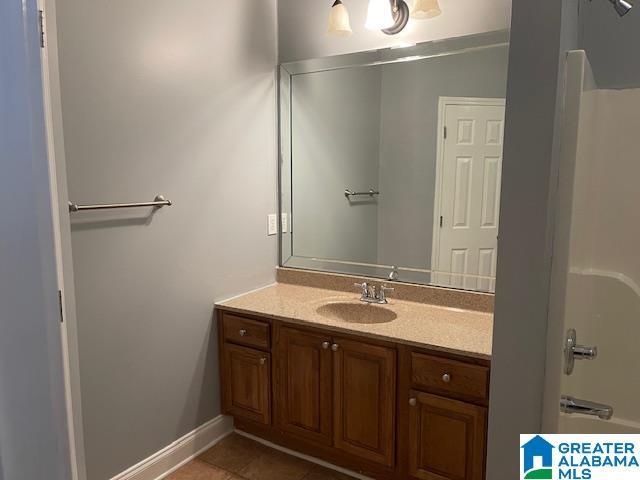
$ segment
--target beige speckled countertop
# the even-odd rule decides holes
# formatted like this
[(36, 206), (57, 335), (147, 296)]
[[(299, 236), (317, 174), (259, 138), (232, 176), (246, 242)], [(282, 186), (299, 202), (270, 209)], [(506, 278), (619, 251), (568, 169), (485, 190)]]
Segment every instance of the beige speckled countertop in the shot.
[(285, 283), (278, 283), (217, 304), (217, 308), (232, 312), (259, 315), (282, 321), (327, 328), (337, 332), (353, 333), (359, 335), (483, 359), (491, 359), (492, 346), (493, 314), (389, 298), (389, 304), (382, 306), (361, 304), (366, 308), (383, 308), (391, 310), (397, 315), (396, 319), (386, 323), (355, 323), (327, 317), (319, 314), (316, 309), (327, 303), (347, 302), (360, 305), (358, 294)]

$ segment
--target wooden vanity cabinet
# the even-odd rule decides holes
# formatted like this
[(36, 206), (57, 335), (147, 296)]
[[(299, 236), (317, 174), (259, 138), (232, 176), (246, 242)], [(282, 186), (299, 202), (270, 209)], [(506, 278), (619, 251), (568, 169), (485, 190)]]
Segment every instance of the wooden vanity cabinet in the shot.
[(278, 326), (276, 330), (275, 348), (277, 377), (275, 392), (278, 427), (291, 434), (335, 448), (356, 457), (391, 467), (394, 463), (396, 366), (395, 349), (291, 327)]
[(222, 406), (223, 412), (238, 418), (245, 418), (258, 424), (271, 425), (272, 393), (270, 339), (270, 324), (259, 319), (253, 319), (228, 313), (222, 315), (218, 312), (218, 333), (220, 352), (220, 371)]
[(223, 412), (234, 416), (238, 428), (271, 441), (378, 479), (399, 480), (484, 480), (489, 374), (489, 362), (350, 335), (338, 335), (322, 328), (301, 326), (253, 316), (236, 315), (220, 309), (218, 316), (220, 336)]
[(335, 350), (333, 363), (334, 395), (334, 444), (336, 448), (356, 456), (390, 467), (394, 465), (395, 426), (396, 356), (396, 349), (342, 338), (335, 338), (333, 346)]
[(410, 391), (409, 442), (409, 474), (414, 478), (425, 480), (482, 480), (484, 473), (486, 422), (486, 408), (463, 402), (416, 391)]
[(400, 429), (399, 447), (403, 456), (401, 478), (420, 480), (484, 480), (485, 471), (486, 444), (489, 385), (489, 362), (482, 360), (439, 355), (400, 345), (400, 383), (401, 399), (399, 403)]
[(284, 431), (311, 441), (331, 446), (333, 437), (332, 377), (332, 362), (331, 337), (326, 334), (302, 331), (294, 328), (281, 327), (276, 330), (275, 350), (276, 380), (275, 392), (276, 396), (277, 426)]
[(245, 347), (229, 344), (225, 344), (223, 350), (221, 378), (222, 376), (222, 398), (223, 408), (226, 413), (236, 416), (240, 416), (264, 424), (269, 424), (271, 416), (271, 391), (270, 354)]

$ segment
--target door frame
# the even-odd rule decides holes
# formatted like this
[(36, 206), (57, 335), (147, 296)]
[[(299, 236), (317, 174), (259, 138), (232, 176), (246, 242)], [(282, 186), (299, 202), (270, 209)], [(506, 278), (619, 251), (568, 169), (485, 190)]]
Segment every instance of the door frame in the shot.
[(440, 225), (441, 207), (442, 201), (441, 197), (443, 190), (442, 184), (445, 148), (445, 119), (446, 107), (452, 105), (481, 106), (497, 106), (506, 107), (506, 102), (505, 98), (458, 97), (440, 96), (438, 102), (437, 143), (435, 185), (433, 219), (433, 228), (430, 269), (433, 282), (434, 272), (440, 271), (435, 267), (439, 267), (440, 235)]
[[(44, 32), (44, 40), (40, 53), (43, 108), (51, 200), (52, 220), (61, 320), (60, 325), (65, 402), (71, 471), (71, 480), (87, 480), (83, 428), (78, 357), (76, 313), (69, 299), (74, 297), (72, 275), (65, 271), (65, 264), (71, 265), (69, 246), (65, 247), (61, 215), (68, 210), (60, 208), (68, 203), (68, 192), (58, 185), (66, 185), (66, 174), (64, 168), (64, 158), (56, 160), (56, 145), (64, 145), (61, 129), (54, 128), (55, 123), (62, 121), (60, 110), (55, 107), (60, 97), (57, 60), (58, 56), (55, 14), (55, 0), (37, 0), (37, 7), (42, 13), (42, 28)], [(67, 273), (70, 277), (65, 281)]]

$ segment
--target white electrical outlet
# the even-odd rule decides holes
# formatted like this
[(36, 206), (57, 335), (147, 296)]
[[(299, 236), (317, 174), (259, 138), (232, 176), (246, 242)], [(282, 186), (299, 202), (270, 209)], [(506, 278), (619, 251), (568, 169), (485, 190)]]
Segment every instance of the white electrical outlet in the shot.
[(269, 214), (268, 217), (268, 236), (275, 235), (277, 234), (278, 229), (277, 214)]
[(282, 213), (281, 216), (282, 233), (287, 233), (288, 231), (288, 214), (286, 213)]

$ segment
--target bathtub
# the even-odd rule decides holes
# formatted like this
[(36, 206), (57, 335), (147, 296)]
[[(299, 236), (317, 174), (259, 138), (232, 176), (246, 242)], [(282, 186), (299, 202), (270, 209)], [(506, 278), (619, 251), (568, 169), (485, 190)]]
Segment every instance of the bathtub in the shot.
[(561, 414), (559, 420), (559, 433), (568, 434), (578, 434), (582, 433), (589, 434), (640, 434), (640, 423), (615, 417), (608, 421), (577, 415), (571, 415)]

